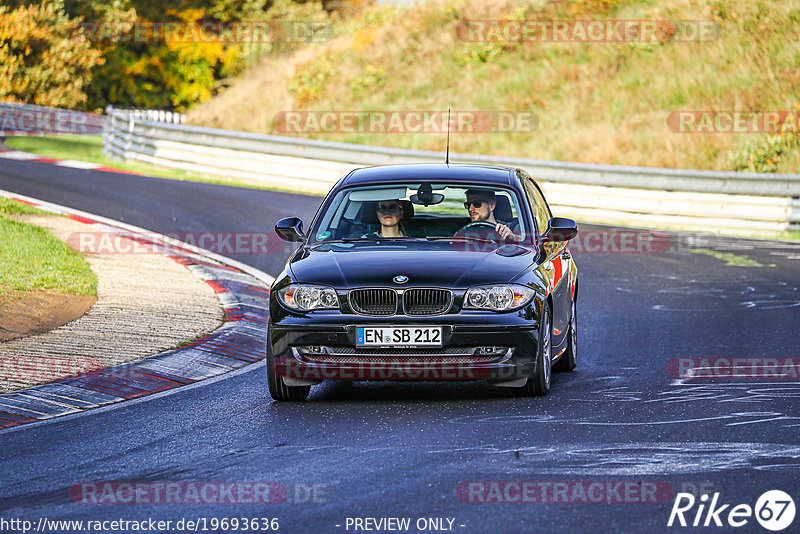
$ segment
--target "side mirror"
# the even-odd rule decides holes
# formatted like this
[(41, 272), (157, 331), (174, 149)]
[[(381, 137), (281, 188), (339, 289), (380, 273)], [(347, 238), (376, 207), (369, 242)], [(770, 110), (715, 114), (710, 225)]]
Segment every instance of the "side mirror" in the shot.
[(278, 221), (275, 226), (275, 231), (278, 236), (285, 241), (292, 242), (301, 242), (306, 238), (302, 231), (303, 223), (301, 219), (297, 217), (287, 217)]
[(552, 217), (549, 222), (547, 230), (542, 235), (543, 240), (546, 242), (562, 242), (569, 241), (578, 235), (578, 227), (576, 222), (572, 219), (560, 217)]

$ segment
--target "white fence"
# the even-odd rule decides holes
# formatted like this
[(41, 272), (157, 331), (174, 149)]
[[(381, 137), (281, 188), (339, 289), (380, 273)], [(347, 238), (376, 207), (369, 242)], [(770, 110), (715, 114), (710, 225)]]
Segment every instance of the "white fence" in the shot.
[[(501, 165), (524, 168), (540, 183), (555, 213), (581, 220), (632, 225), (664, 225), (700, 229), (750, 232), (800, 230), (800, 175), (700, 171), (572, 163), (465, 154), (451, 154), (451, 162)], [(118, 158), (142, 161), (204, 174), (253, 180), (277, 187), (315, 193), (326, 193), (338, 179), (355, 167), (399, 163), (443, 163), (443, 153), (389, 148), (263, 135), (185, 125), (180, 117), (169, 123), (152, 119), (158, 115), (142, 116), (140, 111), (109, 109), (104, 131), (104, 151)]]
[[(125, 109), (124, 111), (128, 117), (137, 120), (144, 120), (169, 123), (174, 124), (182, 124), (186, 122), (186, 116), (180, 113), (165, 110), (149, 109)], [(114, 111), (120, 112), (120, 110), (116, 110), (111, 106), (106, 107), (106, 112), (110, 117)]]

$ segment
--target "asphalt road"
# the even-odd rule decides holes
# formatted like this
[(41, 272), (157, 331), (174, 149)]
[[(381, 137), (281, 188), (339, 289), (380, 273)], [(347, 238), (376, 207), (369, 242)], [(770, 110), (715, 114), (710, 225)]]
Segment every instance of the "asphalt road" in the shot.
[[(75, 416), (0, 431), (0, 532), (16, 532), (1, 520), (154, 520), (173, 521), (170, 533), (179, 519), (249, 517), (279, 518), (279, 532), (356, 532), (354, 518), (410, 518), (410, 533), (433, 528), (419, 518), (445, 518), (440, 529), (458, 532), (658, 532), (665, 531), (676, 492), (719, 493), (718, 503), (755, 505), (759, 496), (772, 488), (788, 492), (800, 505), (800, 390), (798, 377), (734, 378), (679, 380), (671, 376), (678, 357), (775, 358), (800, 358), (800, 246), (744, 239), (700, 237), (669, 232), (670, 249), (648, 253), (574, 252), (581, 278), (578, 368), (572, 373), (555, 375), (551, 392), (544, 398), (519, 399), (481, 384), (333, 383), (314, 388), (307, 404), (277, 404), (268, 399), (263, 363), (218, 379)], [(41, 163), (0, 161), (0, 188), (74, 207), (162, 232), (269, 231), (277, 218), (291, 214), (309, 221), (321, 198), (59, 168)], [(273, 482), (279, 485), (275, 504), (127, 504), (80, 504), (69, 493), (111, 481), (174, 482)], [(280, 251), (264, 256), (241, 254), (235, 258), (275, 275), (286, 258)], [(730, 507), (719, 516), (725, 527), (708, 527), (702, 531), (768, 532), (751, 516), (743, 529), (726, 525)], [(483, 499), (519, 500), (519, 490), (510, 481), (529, 481), (530, 497), (551, 502), (478, 502)], [(698, 509), (697, 504), (684, 514), (690, 525)], [(583, 225), (584, 235), (604, 229)], [(601, 494), (613, 502), (590, 502)], [(673, 526), (675, 532), (699, 530)], [(799, 517), (786, 532), (798, 529)]]

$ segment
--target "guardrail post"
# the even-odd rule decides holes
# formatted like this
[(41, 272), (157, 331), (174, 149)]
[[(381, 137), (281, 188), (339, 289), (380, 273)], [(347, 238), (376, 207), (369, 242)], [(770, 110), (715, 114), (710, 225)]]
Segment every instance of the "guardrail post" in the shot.
[(106, 115), (106, 119), (104, 120), (103, 135), (103, 153), (109, 155), (110, 155), (109, 147), (111, 143), (111, 138), (113, 135), (114, 127), (114, 123), (113, 106), (109, 105), (104, 110)]
[(135, 119), (132, 115), (128, 115), (128, 120), (126, 140), (125, 146), (123, 154), (123, 158), (127, 159), (127, 154), (130, 150), (132, 145), (132, 138), (134, 130), (135, 124)]

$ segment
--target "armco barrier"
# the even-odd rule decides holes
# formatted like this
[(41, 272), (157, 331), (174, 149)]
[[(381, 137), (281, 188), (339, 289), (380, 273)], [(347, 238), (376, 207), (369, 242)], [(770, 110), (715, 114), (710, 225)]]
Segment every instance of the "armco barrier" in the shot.
[(97, 134), (103, 131), (105, 117), (101, 114), (69, 110), (36, 105), (11, 102), (0, 102), (0, 140), (6, 136), (47, 135), (58, 134)]
[[(468, 154), (451, 154), (451, 161), (520, 167), (529, 172), (542, 186), (555, 213), (584, 220), (639, 225), (666, 225), (737, 232), (800, 230), (800, 175), (702, 171), (573, 163)], [(132, 111), (109, 108), (104, 130), (104, 151), (115, 157), (142, 161), (207, 174), (255, 180), (273, 186), (324, 194), (341, 176), (358, 166), (400, 163), (443, 163), (443, 153), (263, 135), (156, 121)]]

